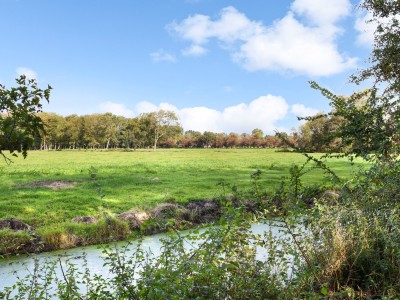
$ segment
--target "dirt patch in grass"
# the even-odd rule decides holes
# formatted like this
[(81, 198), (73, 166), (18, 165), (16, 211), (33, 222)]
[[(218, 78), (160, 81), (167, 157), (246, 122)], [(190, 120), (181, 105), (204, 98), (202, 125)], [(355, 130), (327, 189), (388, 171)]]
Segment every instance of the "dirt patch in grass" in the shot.
[(14, 187), (45, 187), (53, 189), (53, 190), (64, 189), (74, 188), (77, 182), (78, 181), (37, 181), (39, 182), (34, 182), (23, 184), (14, 185)]

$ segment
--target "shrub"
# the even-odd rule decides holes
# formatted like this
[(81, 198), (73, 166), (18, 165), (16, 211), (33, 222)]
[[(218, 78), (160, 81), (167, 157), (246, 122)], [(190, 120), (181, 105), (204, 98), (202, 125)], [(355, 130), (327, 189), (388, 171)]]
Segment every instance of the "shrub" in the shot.
[(399, 192), (400, 176), (400, 162), (377, 164), (360, 176), (356, 186), (342, 191), (341, 196), (333, 206), (322, 197), (308, 215), (309, 228), (314, 235), (308, 243), (309, 250), (307, 254), (313, 267), (307, 266), (303, 269), (304, 273), (300, 290), (318, 292), (323, 288), (334, 297), (339, 297), (352, 295), (357, 298), (379, 297), (383, 296), (394, 298), (400, 296), (400, 218), (399, 214), (400, 204)]
[(8, 229), (0, 230), (0, 255), (23, 253), (27, 251), (31, 246), (32, 242), (32, 238), (28, 232), (24, 231), (15, 231)]
[(41, 227), (38, 231), (38, 233), (41, 237), (44, 244), (44, 251), (60, 249), (66, 249), (82, 245), (89, 245), (119, 241), (127, 238), (130, 234), (129, 226), (127, 223), (112, 217), (106, 217), (95, 223), (86, 224), (82, 223), (63, 223), (56, 227)]
[(107, 217), (100, 220), (96, 225), (96, 235), (99, 239), (95, 243), (107, 243), (122, 240), (128, 237), (130, 233), (129, 225), (125, 222), (119, 220), (115, 218)]
[(57, 227), (51, 226), (42, 227), (37, 231), (40, 236), (43, 243), (43, 251), (50, 251), (60, 249), (66, 249), (75, 247), (79, 244), (78, 242), (78, 238), (74, 235), (69, 232), (65, 231), (65, 224), (59, 224)]

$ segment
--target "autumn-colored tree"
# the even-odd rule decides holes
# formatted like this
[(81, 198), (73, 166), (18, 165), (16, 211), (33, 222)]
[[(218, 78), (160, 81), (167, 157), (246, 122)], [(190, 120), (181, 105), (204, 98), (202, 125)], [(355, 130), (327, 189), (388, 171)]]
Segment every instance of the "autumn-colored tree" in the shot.
[(281, 146), (281, 140), (276, 136), (267, 135), (264, 140), (264, 143), (267, 148), (277, 148)]
[(227, 135), (224, 133), (218, 133), (216, 136), (215, 147), (218, 148), (222, 148), (226, 146), (226, 141)]
[(199, 131), (189, 130), (184, 133), (184, 134), (181, 138), (181, 146), (184, 148), (203, 147), (203, 144), (202, 135)]
[(240, 136), (240, 145), (243, 147), (250, 147), (252, 144), (252, 140), (251, 135), (246, 133), (242, 133)]
[(229, 134), (226, 139), (226, 146), (231, 148), (236, 147), (239, 145), (240, 145), (240, 138), (238, 134), (233, 132)]

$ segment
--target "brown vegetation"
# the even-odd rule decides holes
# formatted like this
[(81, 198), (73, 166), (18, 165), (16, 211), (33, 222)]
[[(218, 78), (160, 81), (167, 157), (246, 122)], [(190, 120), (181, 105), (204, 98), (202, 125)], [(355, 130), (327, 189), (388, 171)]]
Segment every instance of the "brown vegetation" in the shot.
[(14, 186), (17, 187), (45, 187), (50, 188), (55, 190), (62, 189), (74, 188), (76, 183), (78, 183), (75, 181), (40, 181), (36, 182), (34, 182), (23, 184), (19, 184)]

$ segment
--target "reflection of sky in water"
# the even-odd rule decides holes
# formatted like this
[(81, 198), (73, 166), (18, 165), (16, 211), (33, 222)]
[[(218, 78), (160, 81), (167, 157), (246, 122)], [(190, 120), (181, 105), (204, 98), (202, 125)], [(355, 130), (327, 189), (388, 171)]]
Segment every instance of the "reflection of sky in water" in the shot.
[[(82, 255), (86, 255), (87, 266), (90, 271), (92, 276), (95, 274), (110, 277), (107, 266), (103, 267), (105, 254), (103, 252), (102, 254), (103, 248), (96, 246), (89, 246), (85, 247), (81, 247), (68, 250), (63, 250), (38, 254), (39, 261), (52, 260), (59, 257), (62, 263), (69, 259), (78, 266), (83, 266), (82, 259), (81, 260)], [(18, 273), (19, 277), (23, 278), (31, 273), (34, 268), (34, 260), (28, 256), (19, 256), (6, 259), (0, 260), (0, 290), (12, 285), (16, 282), (16, 277), (15, 273)], [(165, 234), (155, 234), (157, 235), (143, 237), (142, 248), (145, 252), (151, 252), (152, 255), (159, 256), (161, 244), (160, 239), (167, 236)], [(271, 227), (266, 224), (261, 223), (257, 224), (253, 224), (251, 227), (252, 233), (262, 235), (267, 231), (271, 230), (273, 236), (278, 237), (284, 235), (280, 231), (280, 227)], [(267, 256), (265, 248), (257, 247), (257, 260), (266, 260)], [(137, 242), (132, 240), (130, 248), (133, 250), (136, 248)], [(115, 244), (122, 247), (127, 243), (125, 242), (120, 242)], [(57, 273), (61, 276), (61, 269), (58, 267)], [(200, 229), (200, 233), (204, 231), (204, 229)], [(133, 252), (129, 251), (129, 255)]]
[[(69, 259), (78, 266), (82, 265), (82, 255), (86, 255), (87, 265), (92, 274), (101, 274), (106, 277), (110, 275), (107, 267), (103, 267), (105, 254), (101, 252), (104, 250), (99, 246), (89, 246), (85, 247), (82, 247), (66, 250), (55, 251), (46, 253), (42, 253), (37, 255), (40, 261), (51, 260), (55, 258), (60, 258), (62, 263)], [(20, 277), (23, 278), (33, 271), (34, 267), (34, 259), (26, 255), (22, 255), (17, 257), (13, 257), (8, 259), (0, 260), (0, 290), (2, 290), (6, 287), (14, 284), (16, 280), (16, 276), (13, 273), (17, 272)], [(150, 250), (157, 256), (160, 252), (160, 238), (165, 237), (165, 234), (159, 234), (151, 236), (146, 236), (143, 241), (142, 248), (145, 252)], [(120, 242), (115, 244), (121, 246), (126, 245), (126, 242)], [(132, 241), (132, 247), (136, 246), (138, 242)], [(58, 273), (61, 275), (60, 270)]]

